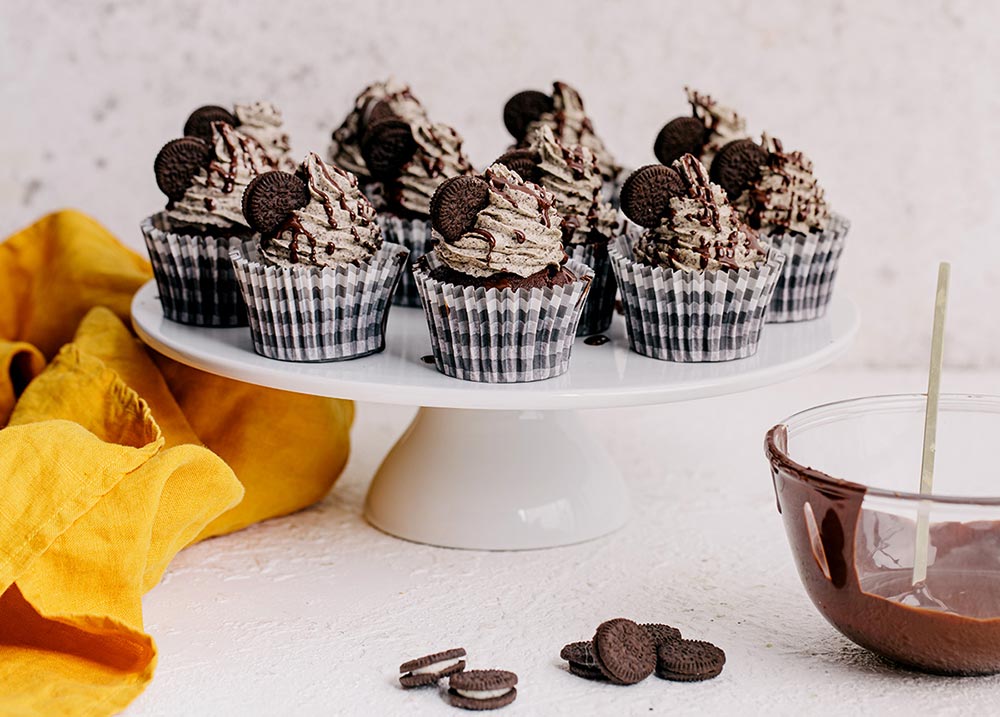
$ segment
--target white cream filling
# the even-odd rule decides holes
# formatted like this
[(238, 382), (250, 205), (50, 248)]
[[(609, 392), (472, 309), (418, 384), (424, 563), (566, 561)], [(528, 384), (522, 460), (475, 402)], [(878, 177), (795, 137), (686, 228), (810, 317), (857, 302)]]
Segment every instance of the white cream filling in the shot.
[(464, 659), (463, 657), (444, 660), (430, 664), (424, 667), (418, 668), (411, 670), (411, 675), (431, 674), (436, 673), (458, 664), (458, 663)]
[(455, 691), (460, 695), (471, 699), (484, 700), (500, 697), (510, 692), (512, 688), (508, 687), (494, 690), (468, 690), (456, 689)]

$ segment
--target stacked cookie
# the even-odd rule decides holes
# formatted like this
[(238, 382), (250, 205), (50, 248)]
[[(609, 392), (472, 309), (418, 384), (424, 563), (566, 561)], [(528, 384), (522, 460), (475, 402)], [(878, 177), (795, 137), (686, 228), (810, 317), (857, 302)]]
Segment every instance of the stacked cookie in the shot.
[(480, 711), (497, 709), (512, 703), (517, 697), (517, 675), (511, 671), (493, 669), (465, 671), (466, 650), (461, 647), (421, 657), (404, 663), (400, 667), (400, 684), (406, 689), (434, 686), (446, 676), (449, 680), (448, 700), (451, 705), (464, 709)]

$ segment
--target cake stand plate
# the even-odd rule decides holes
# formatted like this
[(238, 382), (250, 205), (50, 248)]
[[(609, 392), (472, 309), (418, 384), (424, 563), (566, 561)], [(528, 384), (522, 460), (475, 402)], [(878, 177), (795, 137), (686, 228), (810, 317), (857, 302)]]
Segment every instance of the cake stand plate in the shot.
[(617, 468), (602, 444), (583, 427), (576, 410), (658, 404), (738, 392), (795, 377), (832, 361), (847, 350), (859, 324), (857, 312), (849, 301), (836, 298), (824, 318), (806, 323), (766, 325), (756, 356), (724, 363), (685, 364), (657, 361), (629, 351), (623, 318), (616, 316), (603, 346), (576, 340), (570, 370), (563, 376), (535, 383), (502, 385), (465, 382), (439, 374), (430, 359), (431, 347), (422, 309), (392, 307), (385, 352), (353, 361), (329, 363), (294, 363), (271, 360), (254, 353), (247, 328), (211, 329), (181, 325), (164, 318), (152, 280), (136, 293), (132, 306), (133, 323), (140, 338), (162, 354), (196, 368), (244, 382), (306, 394), (420, 407), (415, 419), (384, 460), (372, 482), (365, 504), (365, 517), (377, 528), (407, 540), (448, 547), (503, 550), (543, 548), (591, 540), (623, 526), (628, 516), (628, 493)]

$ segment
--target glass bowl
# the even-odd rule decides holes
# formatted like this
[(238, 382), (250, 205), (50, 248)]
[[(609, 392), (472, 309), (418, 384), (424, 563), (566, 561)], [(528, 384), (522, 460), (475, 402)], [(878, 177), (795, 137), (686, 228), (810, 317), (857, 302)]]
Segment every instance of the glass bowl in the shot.
[[(890, 660), (928, 672), (966, 675), (1000, 673), (1000, 397), (975, 395), (941, 395), (938, 422), (933, 495), (924, 499), (918, 494), (925, 405), (924, 394), (865, 397), (821, 406), (794, 415), (768, 431), (765, 443), (778, 505), (802, 582), (815, 606), (832, 625), (854, 642)], [(927, 579), (914, 584), (914, 562), (918, 517), (922, 512), (929, 524)]]

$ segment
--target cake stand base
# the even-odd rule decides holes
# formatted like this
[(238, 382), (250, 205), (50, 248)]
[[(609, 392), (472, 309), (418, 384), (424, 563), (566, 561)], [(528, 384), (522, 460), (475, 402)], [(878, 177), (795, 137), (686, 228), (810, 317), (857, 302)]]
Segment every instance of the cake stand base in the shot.
[(594, 439), (574, 411), (513, 411), (449, 409), (421, 407), (414, 420), (384, 460), (374, 478), (366, 500), (365, 518), (379, 530), (411, 541), (445, 547), (492, 550), (516, 550), (555, 547), (594, 539), (622, 527), (627, 521), (629, 498), (620, 473), (599, 440)]

